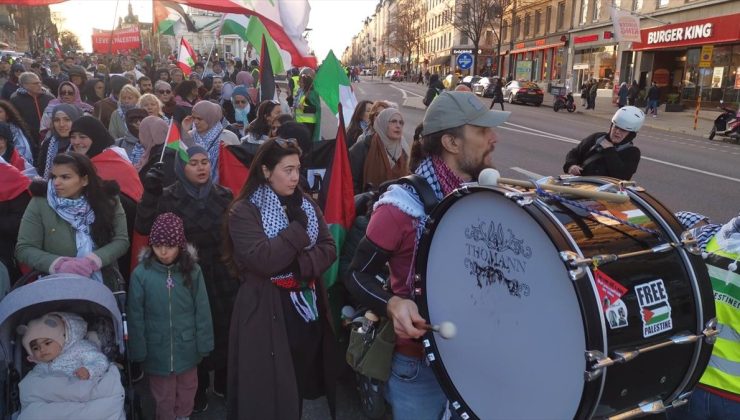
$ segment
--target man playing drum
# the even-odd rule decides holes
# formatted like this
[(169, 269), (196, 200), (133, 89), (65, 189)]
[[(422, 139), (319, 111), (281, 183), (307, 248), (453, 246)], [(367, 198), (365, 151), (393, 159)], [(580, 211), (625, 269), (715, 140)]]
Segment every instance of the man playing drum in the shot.
[[(412, 188), (393, 184), (378, 200), (366, 231), (353, 259), (347, 287), (358, 301), (378, 314), (386, 314), (392, 321), (397, 338), (392, 363), (392, 374), (387, 384), (386, 397), (392, 407), (394, 419), (409, 419), (413, 418), (438, 419), (444, 411), (447, 399), (431, 369), (425, 361), (422, 344), (417, 340), (427, 332), (423, 327), (427, 322), (420, 315), (414, 299), (413, 268), (419, 238), (426, 216), (421, 202)], [(416, 171), (430, 186), (439, 200), (466, 182), (477, 179), (482, 170), (493, 166), (492, 157), (497, 139), (493, 129), (507, 120), (510, 112), (490, 111), (472, 92), (442, 92), (427, 109), (424, 119), (421, 145), (424, 159)], [(384, 273), (386, 262), (390, 268), (390, 290), (385, 290), (375, 277)]]

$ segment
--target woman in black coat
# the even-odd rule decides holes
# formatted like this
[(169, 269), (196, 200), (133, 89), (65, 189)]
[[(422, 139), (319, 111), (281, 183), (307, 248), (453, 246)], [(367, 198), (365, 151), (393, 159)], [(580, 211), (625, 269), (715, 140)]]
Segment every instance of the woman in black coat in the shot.
[(203, 411), (207, 405), (207, 390), (209, 383), (209, 370), (215, 370), (214, 393), (224, 395), (226, 391), (226, 371), (229, 325), (234, 299), (239, 287), (238, 281), (229, 275), (228, 270), (221, 260), (222, 244), (222, 224), (225, 213), (233, 198), (231, 191), (212, 182), (210, 163), (207, 152), (201, 146), (190, 146), (187, 151), (190, 160), (185, 164), (179, 157), (175, 158), (175, 171), (178, 181), (164, 189), (163, 183), (164, 173), (158, 168), (151, 169), (144, 178), (145, 191), (137, 210), (135, 229), (139, 234), (148, 235), (154, 220), (158, 215), (167, 212), (174, 213), (183, 219), (186, 237), (198, 250), (198, 261), (205, 279), (214, 326), (215, 350), (198, 365), (199, 384), (195, 402), (195, 411)]

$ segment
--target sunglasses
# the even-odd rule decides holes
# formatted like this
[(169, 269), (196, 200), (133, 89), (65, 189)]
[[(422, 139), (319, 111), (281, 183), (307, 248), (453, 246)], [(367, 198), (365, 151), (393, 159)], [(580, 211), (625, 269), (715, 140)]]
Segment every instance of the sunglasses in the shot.
[(170, 94), (173, 92), (170, 90), (158, 90), (158, 93), (161, 94)]
[(302, 153), (302, 151), (296, 139), (295, 138), (291, 138), (285, 139), (283, 138), (278, 137), (274, 138), (276, 144), (277, 144), (284, 149), (289, 149), (293, 148), (298, 149), (298, 153)]
[(62, 90), (64, 91), (60, 91), (60, 96), (74, 96), (74, 91)]

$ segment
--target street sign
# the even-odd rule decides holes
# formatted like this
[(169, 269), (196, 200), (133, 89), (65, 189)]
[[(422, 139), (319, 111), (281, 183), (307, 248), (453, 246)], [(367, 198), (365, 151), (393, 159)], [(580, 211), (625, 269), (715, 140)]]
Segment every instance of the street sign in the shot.
[(471, 68), (473, 62), (473, 58), (471, 54), (467, 53), (463, 53), (463, 54), (458, 55), (456, 60), (457, 64), (462, 70), (466, 70)]
[(700, 57), (699, 68), (710, 68), (712, 60), (713, 52), (713, 45), (704, 45), (701, 50)]

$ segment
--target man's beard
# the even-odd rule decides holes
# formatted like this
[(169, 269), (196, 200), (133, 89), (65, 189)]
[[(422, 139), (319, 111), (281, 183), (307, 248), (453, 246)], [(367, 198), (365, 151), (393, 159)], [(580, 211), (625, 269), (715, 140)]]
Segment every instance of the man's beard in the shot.
[(464, 159), (460, 164), (460, 170), (469, 176), (473, 180), (477, 180), (479, 175), (482, 170), (489, 168), (495, 168), (495, 165), (490, 160), (491, 155), (494, 149), (492, 147), (488, 152), (484, 154), (480, 160)]

